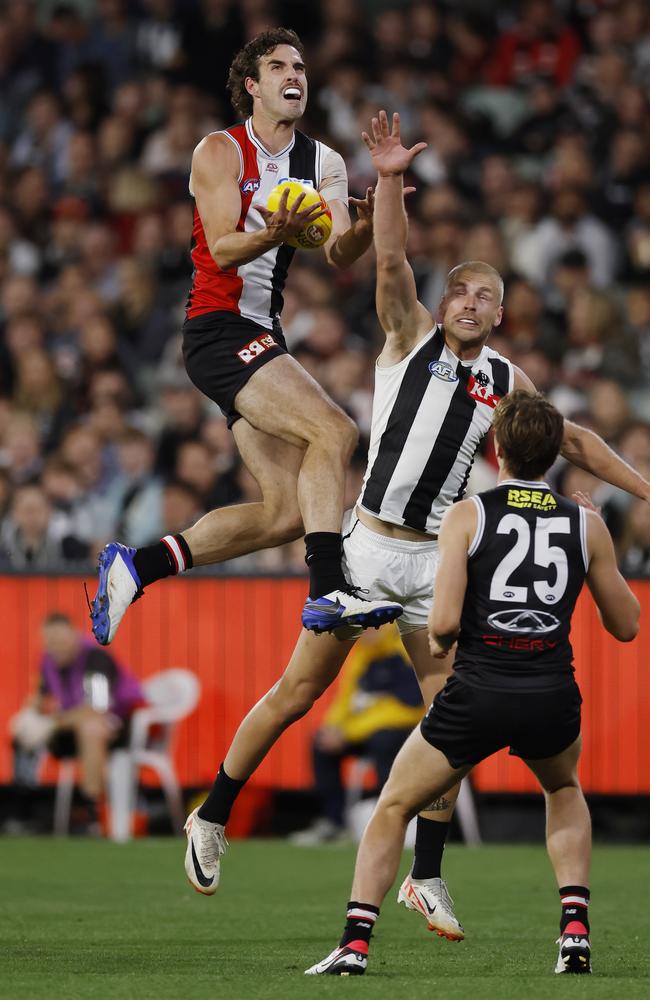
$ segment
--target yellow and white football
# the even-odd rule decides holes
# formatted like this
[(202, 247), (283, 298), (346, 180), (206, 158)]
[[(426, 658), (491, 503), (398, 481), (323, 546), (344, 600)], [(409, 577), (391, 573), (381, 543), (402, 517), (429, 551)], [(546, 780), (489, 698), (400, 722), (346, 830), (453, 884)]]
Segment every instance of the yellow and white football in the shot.
[(328, 239), (332, 230), (332, 219), (331, 212), (325, 201), (317, 190), (311, 186), (298, 181), (288, 180), (280, 183), (273, 188), (269, 195), (267, 202), (267, 208), (273, 212), (277, 211), (284, 189), (290, 189), (286, 207), (290, 208), (297, 197), (301, 194), (305, 194), (299, 210), (303, 210), (320, 203), (323, 209), (323, 214), (305, 226), (305, 228), (294, 237), (286, 241), (290, 245), (296, 248), (307, 249), (315, 249), (321, 247)]

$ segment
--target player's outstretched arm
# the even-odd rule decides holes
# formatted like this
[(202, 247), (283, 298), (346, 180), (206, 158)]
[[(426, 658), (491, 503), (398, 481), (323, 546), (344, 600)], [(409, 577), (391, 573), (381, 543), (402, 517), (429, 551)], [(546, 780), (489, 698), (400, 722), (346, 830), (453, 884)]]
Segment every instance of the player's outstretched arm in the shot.
[(627, 642), (631, 641), (638, 635), (640, 604), (618, 569), (614, 548), (610, 534), (600, 515), (593, 510), (587, 509), (587, 548), (590, 561), (586, 579), (599, 611), (602, 622), (607, 631), (620, 641)]
[[(348, 187), (347, 172), (343, 158), (336, 151), (328, 149), (323, 161), (323, 175), (319, 190), (329, 207), (332, 217), (332, 233), (323, 248), (328, 263), (342, 270), (350, 266), (369, 249), (372, 242), (373, 226), (374, 193), (372, 188), (368, 188), (364, 199), (348, 198)], [(348, 202), (357, 210), (357, 220), (351, 224)]]
[(378, 317), (387, 337), (387, 348), (391, 355), (390, 362), (394, 364), (411, 351), (419, 339), (429, 331), (433, 324), (433, 317), (418, 300), (413, 272), (406, 256), (408, 226), (404, 203), (403, 175), (416, 155), (426, 147), (426, 143), (419, 143), (408, 149), (401, 144), (399, 115), (394, 114), (390, 131), (386, 111), (380, 111), (378, 117), (372, 120), (372, 137), (367, 133), (361, 133), (379, 175), (375, 197), (374, 224), (374, 239), (377, 258), (377, 282), (376, 301)]
[(458, 637), (467, 583), (467, 566), (468, 552), (477, 527), (476, 507), (472, 501), (466, 500), (453, 505), (444, 515), (439, 534), (439, 559), (436, 577), (433, 603), (429, 616), (429, 637), (432, 656), (442, 656), (446, 654)]
[[(596, 433), (565, 419), (561, 454), (567, 461), (591, 473), (600, 479), (650, 503), (650, 483), (619, 456)], [(514, 389), (523, 389), (532, 393), (536, 391), (532, 382), (521, 369), (515, 368)]]
[(257, 205), (267, 227), (257, 232), (236, 232), (241, 210), (241, 197), (238, 182), (239, 160), (233, 143), (222, 134), (214, 133), (205, 137), (195, 149), (192, 160), (191, 186), (210, 252), (217, 265), (223, 269), (238, 267), (255, 259), (300, 232), (308, 222), (313, 221), (323, 212), (319, 205), (301, 211), (302, 194), (292, 205), (291, 210), (287, 208), (288, 189), (283, 195), (277, 212), (273, 213)]

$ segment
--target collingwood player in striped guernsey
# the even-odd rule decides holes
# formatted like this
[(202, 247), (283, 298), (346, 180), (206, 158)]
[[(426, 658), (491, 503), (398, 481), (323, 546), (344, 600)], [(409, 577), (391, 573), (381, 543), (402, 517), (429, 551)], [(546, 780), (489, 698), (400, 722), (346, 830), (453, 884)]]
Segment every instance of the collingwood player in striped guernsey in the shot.
[[(373, 598), (399, 601), (405, 609), (397, 622), (427, 705), (443, 686), (450, 669), (450, 660), (431, 658), (426, 632), (438, 557), (437, 531), (443, 512), (462, 497), (476, 450), (490, 427), (498, 400), (514, 388), (536, 391), (525, 374), (486, 346), (489, 334), (502, 320), (503, 280), (495, 270), (482, 262), (461, 263), (452, 270), (435, 320), (418, 300), (412, 271), (406, 257), (407, 225), (403, 196), (403, 174), (425, 143), (406, 149), (401, 144), (397, 115), (390, 132), (386, 112), (380, 112), (365, 140), (379, 174), (375, 205), (374, 238), (377, 256), (377, 312), (387, 339), (377, 362), (368, 471), (355, 510), (347, 514), (344, 525), (344, 564), (351, 581)], [(223, 830), (236, 795), (286, 727), (306, 712), (335, 678), (355, 636), (337, 631), (337, 637), (302, 632), (283, 676), (243, 720), (228, 751), (210, 796), (190, 823), (186, 871), (198, 891), (214, 893), (219, 875), (219, 858), (225, 845)], [(441, 874), (442, 850), (458, 788), (453, 788), (418, 819), (414, 866), (400, 888), (399, 899), (426, 919), (429, 926), (450, 939), (464, 937)], [(597, 435), (565, 421), (561, 449), (563, 456), (611, 483), (647, 500), (650, 485), (611, 451)]]
[(526, 762), (544, 788), (547, 808), (546, 844), (561, 896), (560, 946), (555, 973), (591, 973), (588, 908), (591, 837), (589, 812), (576, 774), (580, 750), (580, 692), (574, 679), (569, 635), (574, 607), (585, 579), (597, 604), (604, 627), (619, 641), (630, 642), (638, 634), (639, 604), (618, 569), (611, 536), (587, 497), (576, 495), (581, 505), (556, 493), (542, 477), (557, 457), (565, 431), (561, 414), (540, 395), (517, 389), (497, 405), (494, 422), (499, 478), (497, 487), (450, 508), (442, 523), (436, 591), (429, 621), (432, 656), (443, 659), (457, 641), (454, 670), (423, 720), (401, 749), (359, 847), (345, 931), (340, 946), (306, 973), (360, 975), (366, 971), (370, 937), (379, 909), (397, 873), (407, 823), (423, 804), (444, 793), (478, 763), (505, 746)]

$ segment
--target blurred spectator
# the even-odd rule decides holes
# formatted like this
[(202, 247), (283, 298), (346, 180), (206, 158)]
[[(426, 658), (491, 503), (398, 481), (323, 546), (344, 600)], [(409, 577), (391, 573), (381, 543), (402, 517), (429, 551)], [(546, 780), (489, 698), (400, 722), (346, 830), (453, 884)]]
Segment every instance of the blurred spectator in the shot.
[(189, 484), (181, 481), (169, 480), (163, 487), (161, 508), (162, 526), (157, 537), (176, 534), (195, 524), (206, 511), (202, 505), (200, 496)]
[(0, 566), (4, 569), (15, 569), (36, 572), (46, 570), (54, 566), (78, 565), (88, 559), (88, 547), (75, 537), (66, 533), (67, 525), (64, 520), (58, 517), (43, 489), (38, 484), (24, 484), (15, 489), (8, 512), (0, 526)]
[(520, 240), (518, 267), (535, 285), (544, 286), (549, 280), (553, 270), (562, 255), (571, 249), (580, 249), (584, 254), (588, 264), (591, 282), (597, 287), (606, 288), (612, 284), (616, 272), (617, 252), (613, 237), (602, 222), (588, 212), (586, 200), (582, 191), (574, 187), (561, 189), (552, 198), (550, 214), (541, 220), (529, 234)]
[(551, 0), (524, 0), (518, 19), (510, 30), (501, 35), (497, 42), (495, 54), (486, 74), (487, 80), (494, 85), (503, 86), (526, 82), (534, 74), (543, 74), (559, 84), (565, 84), (570, 81), (580, 50), (579, 40), (571, 28), (563, 25)]
[(124, 538), (125, 544), (138, 548), (156, 540), (163, 535), (162, 500), (162, 485), (153, 473), (155, 454), (152, 442), (145, 433), (132, 429), (123, 432), (117, 441), (117, 473), (112, 479), (106, 494), (106, 503), (112, 525), (106, 533)]
[[(109, 750), (125, 745), (128, 738), (128, 721), (134, 710), (145, 703), (141, 686), (117, 661), (114, 656), (98, 648), (94, 640), (80, 634), (66, 615), (54, 611), (46, 617), (42, 629), (44, 652), (41, 662), (38, 689), (11, 723), (14, 747), (17, 754), (31, 756), (35, 764), (44, 750), (58, 758), (78, 758), (80, 766), (79, 786), (85, 809), (85, 832), (98, 833), (98, 808), (103, 798), (106, 760)], [(25, 775), (25, 761), (19, 767)]]
[(650, 576), (650, 508), (648, 504), (641, 500), (635, 498), (632, 502), (628, 516), (625, 534), (622, 543), (621, 569), (623, 573), (629, 576)]
[[(400, 112), (408, 144), (423, 138), (429, 145), (412, 166), (408, 250), (420, 298), (435, 315), (449, 269), (465, 256), (489, 260), (506, 278), (505, 315), (493, 345), (530, 370), (565, 413), (598, 427), (610, 402), (621, 419), (605, 420), (611, 440), (622, 440), (623, 412), (650, 419), (650, 32), (650, 8), (639, 0), (571, 4), (544, 0), (510, 3), (431, 4), (416, 0), (362, 7), (340, 0), (304, 5), (226, 0), (48, 3), (14, 0), (0, 14), (0, 360), (0, 460), (8, 506), (15, 486), (40, 477), (56, 511), (87, 546), (99, 543), (110, 520), (103, 505), (112, 480), (121, 482), (118, 440), (135, 429), (150, 438), (164, 508), (165, 483), (176, 484), (181, 447), (183, 477), (198, 494), (198, 507), (253, 495), (220, 417), (190, 385), (183, 369), (179, 335), (191, 274), (192, 202), (187, 188), (192, 148), (203, 135), (234, 121), (224, 83), (231, 57), (243, 41), (286, 16), (304, 38), (310, 95), (304, 129), (342, 150), (353, 195), (377, 180), (360, 134), (381, 105)], [(369, 428), (374, 357), (382, 344), (374, 304), (374, 258), (371, 251), (343, 275), (325, 267), (321, 254), (297, 253), (287, 290), (283, 320), (287, 341), (305, 367), (354, 418), (365, 435)], [(246, 568), (295, 569), (299, 561), (291, 547), (247, 558)], [(170, 494), (183, 509), (195, 505), (172, 488)], [(50, 462), (71, 466), (53, 473)]]
[(376, 771), (376, 794), (383, 787), (397, 752), (423, 714), (423, 708), (418, 684), (395, 625), (381, 627), (378, 634), (363, 634), (348, 657), (340, 675), (335, 698), (314, 738), (312, 753), (316, 792), (320, 801), (320, 812), (312, 827), (292, 836), (293, 843), (308, 846), (339, 839), (344, 833), (344, 817), (345, 791), (342, 773), (343, 760), (350, 757), (362, 757), (371, 761)]

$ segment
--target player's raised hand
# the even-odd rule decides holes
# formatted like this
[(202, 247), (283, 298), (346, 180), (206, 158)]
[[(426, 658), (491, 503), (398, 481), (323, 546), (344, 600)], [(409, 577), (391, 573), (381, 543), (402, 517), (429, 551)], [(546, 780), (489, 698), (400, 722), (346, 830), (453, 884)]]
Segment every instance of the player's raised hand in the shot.
[(259, 204), (254, 205), (262, 216), (267, 228), (279, 242), (283, 242), (299, 234), (309, 223), (313, 222), (325, 213), (322, 203), (317, 203), (306, 209), (301, 210), (301, 206), (306, 194), (302, 193), (292, 202), (291, 208), (287, 207), (289, 187), (283, 191), (277, 211), (273, 212), (263, 205)]
[(376, 168), (380, 176), (400, 175), (406, 171), (415, 157), (428, 146), (425, 142), (420, 142), (409, 148), (404, 147), (401, 142), (399, 114), (393, 113), (392, 128), (390, 130), (387, 113), (383, 110), (378, 113), (378, 117), (372, 119), (372, 136), (365, 132), (361, 133), (363, 140), (369, 150)]
[(368, 186), (365, 198), (359, 199), (352, 197), (349, 198), (349, 204), (356, 209), (359, 221), (368, 225), (372, 225), (374, 209), (374, 189)]

